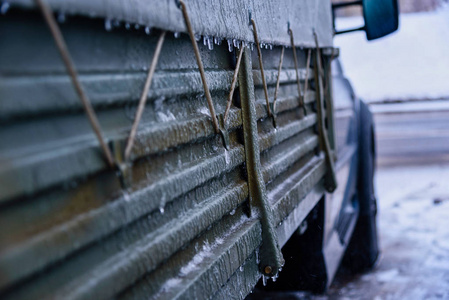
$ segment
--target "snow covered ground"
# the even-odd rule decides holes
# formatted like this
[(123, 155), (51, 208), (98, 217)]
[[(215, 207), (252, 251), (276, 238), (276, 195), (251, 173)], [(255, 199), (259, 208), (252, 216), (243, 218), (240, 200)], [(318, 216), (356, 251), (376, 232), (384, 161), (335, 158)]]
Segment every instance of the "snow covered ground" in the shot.
[(376, 178), (379, 211), (378, 220), (378, 226), (382, 255), (377, 267), (371, 272), (354, 277), (345, 278), (341, 276), (337, 278), (328, 295), (313, 298), (317, 300), (352, 299), (449, 299), (449, 187), (447, 183), (449, 176), (449, 165), (428, 165), (378, 169)]
[[(378, 40), (367, 42), (363, 31), (336, 36), (334, 41), (336, 46), (341, 48), (341, 59), (345, 73), (350, 78), (359, 97), (370, 102), (389, 100), (440, 99), (449, 98), (449, 5), (446, 4), (437, 11), (401, 15), (399, 31)], [(337, 29), (352, 28), (363, 24), (363, 19), (356, 17), (337, 19)]]

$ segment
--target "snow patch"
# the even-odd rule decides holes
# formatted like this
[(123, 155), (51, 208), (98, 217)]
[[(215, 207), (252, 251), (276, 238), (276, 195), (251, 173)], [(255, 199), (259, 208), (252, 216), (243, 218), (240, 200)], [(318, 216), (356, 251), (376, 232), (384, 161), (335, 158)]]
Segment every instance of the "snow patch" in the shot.
[[(386, 37), (368, 43), (364, 32), (356, 32), (337, 36), (334, 41), (336, 46), (341, 48), (341, 59), (345, 73), (352, 82), (359, 97), (369, 102), (389, 100), (426, 99), (449, 98), (449, 86), (447, 82), (449, 75), (449, 4), (436, 11), (400, 15), (400, 27), (398, 31)], [(351, 28), (364, 22), (359, 17), (337, 18), (337, 28)]]

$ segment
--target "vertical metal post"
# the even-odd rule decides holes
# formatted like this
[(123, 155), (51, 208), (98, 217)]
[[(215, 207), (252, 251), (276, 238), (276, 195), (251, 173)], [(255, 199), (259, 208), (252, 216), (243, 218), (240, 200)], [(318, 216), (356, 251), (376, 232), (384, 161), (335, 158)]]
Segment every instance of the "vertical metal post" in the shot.
[(252, 74), (251, 51), (244, 51), (241, 68), (239, 75), (239, 85), (242, 113), (244, 141), (250, 200), (251, 213), (259, 217), (262, 225), (262, 244), (259, 251), (260, 262), (259, 267), (260, 271), (266, 276), (272, 277), (277, 275), (284, 262), (278, 241), (277, 234), (275, 229), (272, 210), (269, 204), (264, 181), (261, 172), (260, 153), (257, 126), (257, 118), (255, 104), (254, 84)]
[(334, 108), (332, 88), (332, 83), (331, 64), (333, 59), (333, 55), (329, 57), (323, 55), (323, 63), (325, 67), (324, 72), (325, 80), (324, 95), (326, 106), (326, 112), (328, 123), (328, 128), (327, 128), (330, 146), (333, 151), (335, 156), (337, 151), (336, 146), (336, 136), (334, 119)]
[(321, 74), (322, 70), (320, 50), (318, 46), (316, 35), (315, 37), (317, 45), (315, 53), (315, 65), (314, 70), (316, 90), (317, 111), (318, 123), (319, 134), (320, 140), (320, 146), (321, 150), (325, 152), (325, 156), (327, 167), (327, 171), (324, 177), (324, 185), (326, 190), (331, 193), (335, 190), (337, 186), (337, 182), (335, 172), (334, 158), (331, 152), (330, 145), (326, 129), (325, 122), (324, 99), (324, 91), (322, 79)]

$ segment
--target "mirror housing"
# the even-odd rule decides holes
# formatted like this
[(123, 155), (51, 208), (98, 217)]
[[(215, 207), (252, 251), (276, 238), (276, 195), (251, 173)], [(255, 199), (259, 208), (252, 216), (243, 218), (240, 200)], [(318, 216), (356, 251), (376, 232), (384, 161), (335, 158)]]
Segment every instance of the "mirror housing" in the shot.
[[(335, 10), (344, 7), (356, 5), (361, 5), (363, 9), (364, 26), (358, 28), (340, 31), (335, 31), (335, 34), (341, 34), (361, 30), (365, 31), (368, 40), (376, 39), (387, 35), (397, 30), (399, 26), (399, 13), (398, 0), (356, 0), (358, 1), (337, 3), (332, 5), (333, 17), (335, 21)], [(334, 29), (335, 27), (335, 23), (334, 21)]]
[(397, 0), (362, 0), (363, 14), (365, 23), (364, 30), (366, 33), (367, 39), (370, 40), (376, 39), (387, 35), (397, 30), (399, 25), (399, 13), (398, 4)]

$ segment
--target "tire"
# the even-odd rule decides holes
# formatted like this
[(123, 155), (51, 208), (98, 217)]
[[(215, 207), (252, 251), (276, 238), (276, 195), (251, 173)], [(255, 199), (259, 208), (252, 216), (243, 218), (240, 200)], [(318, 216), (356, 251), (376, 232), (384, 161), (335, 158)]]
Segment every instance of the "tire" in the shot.
[(359, 216), (352, 236), (344, 257), (343, 262), (344, 267), (354, 273), (361, 272), (372, 268), (375, 264), (379, 255), (378, 239), (376, 222), (377, 208), (377, 203), (374, 191), (374, 177), (376, 153), (375, 152), (375, 135), (373, 117), (366, 104), (360, 101), (359, 136), (359, 161), (357, 191), (357, 195), (359, 206)]

